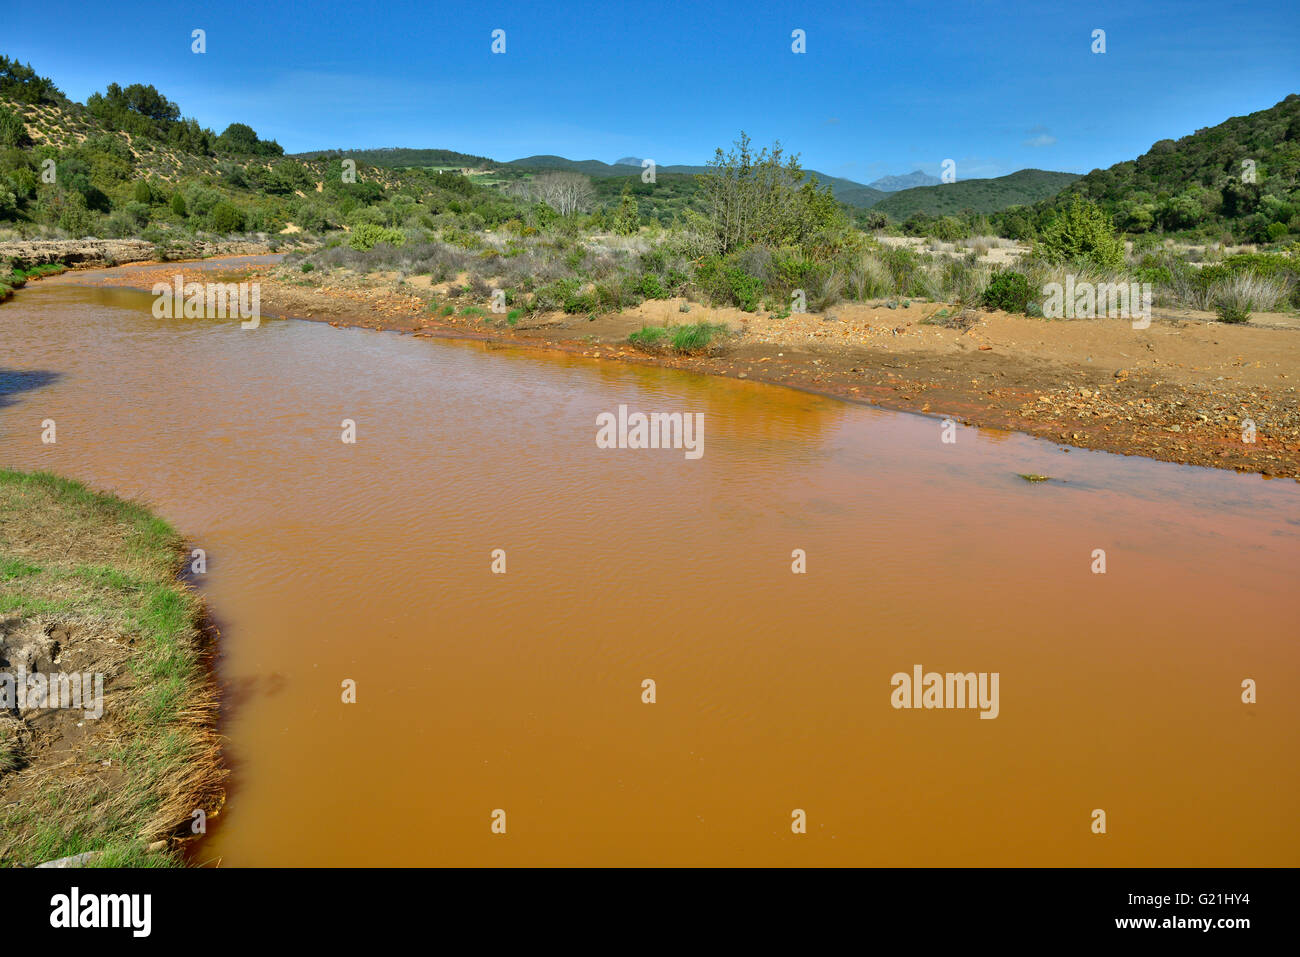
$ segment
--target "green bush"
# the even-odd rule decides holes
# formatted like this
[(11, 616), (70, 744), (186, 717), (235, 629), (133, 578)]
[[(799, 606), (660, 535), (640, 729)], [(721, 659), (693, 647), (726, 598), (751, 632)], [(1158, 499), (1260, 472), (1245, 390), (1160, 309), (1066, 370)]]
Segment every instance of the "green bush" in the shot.
[(983, 294), (983, 301), (986, 306), (1014, 313), (1025, 313), (1032, 294), (1028, 278), (1022, 273), (1012, 270), (1000, 270), (992, 274)]
[(18, 114), (4, 107), (0, 107), (0, 147), (21, 147), (26, 144), (28, 138), (23, 120)]
[(232, 203), (222, 200), (214, 206), (208, 216), (208, 225), (212, 231), (220, 233), (229, 233), (238, 232), (244, 230), (245, 220), (243, 212)]
[(402, 246), (405, 241), (404, 235), (398, 230), (381, 226), (371, 223), (361, 223), (352, 230), (348, 240), (348, 245), (354, 249), (364, 251), (372, 249), (377, 243), (387, 243), (393, 246)]
[(1249, 322), (1250, 317), (1250, 303), (1236, 299), (1221, 298), (1216, 302), (1215, 310), (1220, 322), (1233, 324)]
[(641, 277), (636, 287), (638, 292), (646, 299), (665, 299), (670, 297), (665, 289), (659, 276), (653, 273), (647, 273)]
[(756, 311), (763, 297), (764, 286), (763, 282), (740, 267), (718, 257), (713, 257), (704, 261), (697, 270), (697, 281), (712, 301), (735, 305), (745, 311)]
[(1069, 207), (1062, 211), (1043, 231), (1040, 242), (1046, 258), (1051, 262), (1066, 263), (1081, 260), (1109, 270), (1120, 270), (1124, 264), (1124, 243), (1116, 234), (1110, 217), (1095, 204), (1075, 194)]

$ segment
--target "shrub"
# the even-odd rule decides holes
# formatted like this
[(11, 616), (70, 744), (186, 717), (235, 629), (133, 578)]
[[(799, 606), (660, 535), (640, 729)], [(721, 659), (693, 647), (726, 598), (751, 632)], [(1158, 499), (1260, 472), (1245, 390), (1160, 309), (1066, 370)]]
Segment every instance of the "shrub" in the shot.
[(954, 241), (964, 238), (969, 235), (969, 228), (954, 216), (944, 216), (931, 223), (927, 230), (928, 235), (934, 238), (945, 241)]
[(223, 200), (214, 205), (208, 216), (208, 222), (209, 228), (218, 233), (229, 233), (243, 231), (245, 220), (243, 212), (232, 203)]
[(1209, 299), (1220, 320), (1229, 323), (1248, 322), (1252, 310), (1272, 311), (1285, 302), (1291, 290), (1288, 281), (1284, 278), (1262, 276), (1252, 271), (1241, 271), (1214, 283), (1209, 289)]
[(21, 147), (26, 145), (28, 138), (23, 120), (18, 114), (4, 107), (0, 107), (0, 147)]
[(892, 278), (888, 270), (878, 258), (870, 254), (862, 254), (856, 263), (850, 266), (846, 282), (847, 292), (852, 299), (860, 301), (882, 297), (890, 291), (892, 284)]
[(145, 180), (139, 180), (133, 185), (132, 194), (134, 201), (147, 205), (151, 205), (156, 203), (161, 202), (161, 195), (151, 183)]
[(809, 287), (807, 291), (807, 303), (814, 312), (820, 313), (842, 301), (845, 284), (844, 274), (837, 268), (817, 269), (810, 277)]
[(361, 223), (352, 230), (347, 243), (351, 248), (362, 251), (369, 250), (379, 243), (387, 243), (395, 247), (399, 247), (405, 244), (405, 235), (398, 230), (371, 223)]
[(630, 185), (624, 187), (617, 212), (614, 217), (613, 228), (616, 233), (623, 235), (634, 235), (639, 231), (640, 223), (638, 204), (636, 197), (631, 192)]
[(891, 292), (903, 295), (924, 295), (927, 279), (923, 265), (915, 253), (905, 247), (898, 246), (885, 248), (880, 251), (880, 260), (888, 272), (891, 280)]
[(760, 279), (746, 272), (744, 268), (717, 257), (712, 257), (701, 264), (697, 271), (697, 280), (712, 302), (737, 305), (745, 311), (756, 311), (762, 299), (764, 284)]
[(1025, 313), (1032, 294), (1028, 278), (1022, 273), (1012, 270), (1000, 270), (992, 274), (983, 294), (983, 301), (986, 306), (1014, 313)]
[(1045, 229), (1040, 240), (1044, 253), (1049, 260), (1057, 263), (1083, 260), (1105, 269), (1119, 270), (1124, 265), (1124, 243), (1116, 234), (1110, 218), (1095, 204), (1075, 195), (1069, 207), (1062, 211)]
[(646, 299), (663, 299), (670, 298), (658, 275), (650, 272), (641, 277), (636, 287), (638, 292)]
[(949, 260), (944, 264), (941, 278), (943, 298), (969, 305), (977, 304), (982, 300), (986, 282), (983, 269), (978, 266), (973, 255), (961, 260)]

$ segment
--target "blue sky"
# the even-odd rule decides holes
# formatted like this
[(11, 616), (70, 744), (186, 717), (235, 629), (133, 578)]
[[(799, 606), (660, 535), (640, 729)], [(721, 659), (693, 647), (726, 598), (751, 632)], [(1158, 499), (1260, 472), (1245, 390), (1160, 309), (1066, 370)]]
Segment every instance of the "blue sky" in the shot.
[[(1270, 106), (1300, 88), (1300, 4), (1289, 2), (1012, 3), (986, 2), (623, 3), (612, 0), (511, 3), (368, 2), (144, 3), (86, 4), (45, 0), (38, 16), (10, 15), (0, 52), (30, 63), (78, 101), (112, 81), (152, 83), (203, 124), (219, 132), (230, 122), (244, 122), (289, 150), (399, 146), (449, 148), (505, 160), (543, 152), (611, 162), (629, 154), (664, 163), (702, 163), (744, 129), (761, 145), (779, 139), (809, 167), (862, 182), (919, 168), (936, 175), (944, 158), (953, 158), (960, 179), (1000, 175), (1027, 167), (1084, 172), (1140, 155), (1154, 142)], [(194, 28), (207, 30), (207, 54), (189, 52)], [(491, 54), (491, 31), (506, 30), (506, 53)], [(1105, 29), (1107, 53), (1091, 53), (1091, 32)], [(806, 31), (806, 54), (790, 51), (795, 28)]]

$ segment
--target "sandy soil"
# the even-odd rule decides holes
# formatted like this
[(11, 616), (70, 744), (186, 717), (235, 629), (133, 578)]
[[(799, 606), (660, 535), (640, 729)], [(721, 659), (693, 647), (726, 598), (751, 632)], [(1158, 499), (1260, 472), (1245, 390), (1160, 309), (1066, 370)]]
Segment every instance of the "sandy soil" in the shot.
[[(429, 296), (442, 306), (447, 285), (389, 275), (304, 275), (286, 267), (262, 265), (240, 275), (260, 281), (263, 313), (420, 335), (503, 340), (620, 361), (657, 364), (780, 384), (888, 408), (950, 417), (969, 425), (1025, 432), (1071, 446), (1300, 479), (1300, 419), (1296, 390), (1300, 382), (1300, 330), (1293, 314), (1257, 315), (1246, 325), (1221, 325), (1208, 314), (1156, 312), (1150, 328), (1139, 330), (1122, 319), (1048, 320), (918, 301), (891, 310), (885, 303), (841, 305), (824, 314), (793, 315), (785, 319), (690, 303), (680, 300), (650, 301), (625, 312), (593, 318), (558, 313), (522, 318), (513, 329), (478, 303), (488, 316), (442, 316), (428, 310)], [(649, 354), (627, 344), (627, 335), (643, 326), (702, 321), (725, 323), (735, 334), (705, 355)], [(154, 280), (144, 271), (126, 268), (94, 274), (66, 274), (43, 282), (97, 282), (148, 287)], [(1242, 441), (1245, 420), (1256, 425), (1255, 442)]]

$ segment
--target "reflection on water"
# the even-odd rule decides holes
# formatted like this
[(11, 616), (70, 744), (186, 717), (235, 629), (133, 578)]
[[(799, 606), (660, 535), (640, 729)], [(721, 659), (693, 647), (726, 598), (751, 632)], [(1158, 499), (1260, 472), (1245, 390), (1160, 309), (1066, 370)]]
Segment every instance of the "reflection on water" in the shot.
[[(875, 411), (763, 385), (568, 357), (275, 320), (259, 327), (152, 318), (147, 294), (37, 283), (0, 309), (0, 463), (53, 470), (152, 503), (210, 556), (204, 589), (223, 627), (224, 728), (234, 771), (227, 805), (200, 853), (228, 864), (879, 864), (1220, 865), (1300, 863), (1296, 808), (1298, 488), (1293, 484), (1056, 447), (1030, 439), (961, 430), (956, 445), (941, 445), (937, 420)], [(705, 454), (595, 448), (595, 417), (623, 403), (633, 410), (705, 413)], [(925, 670), (1000, 673), (1000, 712), (892, 709), (890, 677), (920, 664)], [(58, 446), (39, 445), (43, 418), (58, 420)], [(1259, 681), (1259, 704), (1239, 703), (1244, 677)], [(1090, 833), (1092, 809), (1107, 810), (1108, 834)], [(791, 834), (793, 809), (807, 811), (808, 834)], [(340, 442), (342, 419), (357, 422), (357, 444)], [(490, 814), (507, 811), (507, 834), (492, 835)], [(491, 574), (492, 550), (506, 551), (507, 574)], [(357, 704), (340, 703), (343, 680), (357, 682)], [(1107, 551), (1107, 574), (1089, 571), (1096, 548)], [(793, 550), (807, 553), (807, 574), (791, 574)], [(657, 682), (657, 703), (641, 703), (644, 678)], [(1016, 476), (1034, 471), (1059, 481), (1030, 485)]]

